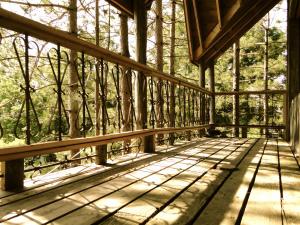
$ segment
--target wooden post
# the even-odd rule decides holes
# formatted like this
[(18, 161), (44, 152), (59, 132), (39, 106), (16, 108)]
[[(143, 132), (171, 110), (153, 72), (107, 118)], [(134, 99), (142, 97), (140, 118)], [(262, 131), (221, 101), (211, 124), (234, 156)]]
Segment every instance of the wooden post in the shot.
[(1, 177), (1, 190), (10, 191), (18, 191), (23, 189), (24, 171), (24, 160), (22, 159), (17, 159), (19, 160), (14, 160), (3, 162), (1, 162), (1, 166), (0, 170), (1, 174), (5, 177)]
[[(200, 120), (201, 124), (205, 124), (205, 94), (201, 93), (200, 94)], [(206, 69), (203, 63), (201, 61), (199, 64), (199, 86), (203, 88), (205, 88), (205, 71)], [(204, 135), (204, 131), (202, 130), (201, 129), (199, 133), (201, 137), (202, 136)]]
[[(293, 0), (289, 1), (288, 20), (288, 72), (287, 87), (288, 93), (287, 122), (287, 133), (286, 137), (287, 141), (290, 141), (290, 144), (293, 150), (300, 154), (300, 118), (299, 120), (300, 110), (299, 106), (300, 104), (300, 50), (300, 18), (299, 9), (300, 11), (299, 1)], [(298, 8), (296, 7), (298, 3)]]
[[(136, 26), (136, 58), (139, 63), (146, 64), (147, 30), (147, 13), (144, 1), (134, 0), (134, 18)], [(144, 73), (139, 71), (137, 75), (135, 86), (135, 90), (136, 98), (135, 96), (136, 104), (136, 125), (137, 129), (146, 129), (147, 127), (147, 81), (146, 77)], [(154, 138), (152, 134), (151, 136), (147, 136), (142, 139), (142, 144), (144, 152), (150, 153), (155, 152)]]
[[(265, 38), (264, 36), (265, 42), (264, 61), (264, 88), (267, 92), (268, 88), (268, 81), (269, 65), (268, 60), (269, 62), (269, 38), (268, 38), (270, 22), (269, 13), (267, 15), (267, 23), (265, 29)], [(264, 122), (266, 126), (268, 126), (269, 120), (268, 111), (269, 113), (268, 100), (268, 96), (269, 95), (265, 94), (264, 103)], [(265, 136), (268, 137), (269, 135), (269, 131), (266, 127), (265, 132)]]
[[(99, 81), (100, 75), (100, 66), (99, 62), (96, 62), (96, 76), (97, 74), (95, 81), (95, 115), (96, 119), (95, 124), (96, 124), (95, 128), (95, 132), (96, 136), (100, 135), (101, 127), (101, 123), (100, 116), (102, 119), (102, 124), (104, 124), (104, 130), (102, 125), (103, 134), (105, 134), (106, 130), (105, 122), (106, 118), (103, 108), (101, 109), (101, 101), (99, 93), (100, 93), (100, 79)], [(100, 146), (96, 146), (96, 154), (97, 156), (95, 162), (98, 165), (102, 165), (106, 163), (107, 161), (107, 145), (104, 145)], [(96, 0), (95, 5), (95, 27), (96, 45), (100, 47), (100, 39), (99, 18), (99, 0)], [(102, 105), (106, 103), (102, 102)], [(102, 114), (101, 116), (101, 112), (103, 112)]]
[[(122, 106), (123, 120), (122, 131), (130, 131), (131, 127), (131, 106), (130, 99), (131, 95), (130, 91), (132, 90), (132, 81), (131, 74), (128, 73), (128, 68), (124, 67), (123, 68), (123, 72), (121, 75), (121, 90)], [(129, 51), (128, 40), (128, 17), (125, 13), (121, 12), (120, 15), (120, 45), (121, 55), (123, 56), (130, 57)], [(129, 154), (130, 150), (130, 140), (127, 140), (123, 142), (123, 148), (125, 148)]]
[[(170, 66), (169, 71), (171, 76), (175, 76), (175, 39), (176, 33), (175, 29), (176, 9), (176, 1), (174, 0), (172, 0), (171, 4), (171, 20), (170, 49)], [(172, 82), (171, 84), (170, 91), (170, 127), (175, 127), (175, 86)], [(174, 133), (170, 133), (169, 140), (170, 145), (174, 145), (175, 140), (175, 136)]]
[[(235, 91), (239, 92), (240, 88), (239, 89), (240, 73), (240, 44), (238, 39), (234, 44), (233, 47), (233, 91)], [(239, 113), (240, 109), (239, 108), (239, 95), (234, 95), (233, 98), (233, 124), (238, 125), (239, 125), (239, 117), (240, 119)], [(235, 127), (233, 130), (233, 136), (238, 137), (239, 137), (239, 127)]]
[[(77, 118), (79, 110), (79, 104), (76, 96), (78, 95), (78, 80), (75, 61), (77, 57), (77, 52), (71, 49), (70, 54), (70, 66), (69, 75), (70, 73), (69, 80), (70, 91), (69, 96), (69, 105), (70, 109), (69, 114), (69, 119), (70, 127), (69, 134), (70, 138), (76, 138), (80, 137), (79, 126), (79, 124)], [(77, 36), (78, 31), (77, 28), (77, 0), (69, 0), (69, 31), (71, 35)], [(79, 150), (72, 150), (71, 153), (72, 157), (76, 158), (80, 158), (79, 153), (78, 155)], [(77, 161), (76, 161), (76, 163), (81, 163)]]
[[(156, 56), (156, 69), (159, 71), (163, 72), (163, 34), (162, 32), (163, 28), (162, 7), (162, 0), (156, 0), (156, 17), (155, 21), (156, 25), (156, 30), (155, 34), (156, 40), (156, 51), (157, 49)], [(163, 89), (162, 80), (158, 78), (157, 82), (158, 82), (157, 86), (156, 99), (157, 104), (156, 105), (157, 118), (158, 122), (157, 127), (162, 128), (164, 125), (164, 118), (163, 105), (164, 101), (163, 96)], [(163, 144), (163, 140), (164, 136), (163, 134), (158, 134), (157, 136), (158, 140), (158, 144)]]
[(209, 65), (208, 69), (209, 73), (209, 86), (210, 90), (212, 93), (212, 95), (210, 99), (210, 105), (209, 109), (210, 111), (209, 116), (210, 114), (209, 120), (209, 124), (215, 125), (215, 75), (214, 66), (214, 62), (212, 61)]

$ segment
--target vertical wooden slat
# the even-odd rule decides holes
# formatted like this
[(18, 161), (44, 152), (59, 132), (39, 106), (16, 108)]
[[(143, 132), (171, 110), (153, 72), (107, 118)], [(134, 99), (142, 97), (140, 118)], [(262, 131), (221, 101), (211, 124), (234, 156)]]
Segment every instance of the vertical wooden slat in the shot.
[[(269, 31), (270, 21), (269, 14), (267, 14), (267, 20), (265, 30), (265, 37), (264, 35), (265, 42), (264, 61), (264, 88), (266, 92), (268, 89), (268, 82), (269, 64), (269, 39), (268, 34), (269, 36)], [(268, 112), (269, 112), (268, 101), (269, 96), (266, 94), (264, 98), (264, 121), (265, 125), (268, 125), (269, 121), (269, 117)], [(265, 133), (265, 134), (267, 138), (269, 134), (269, 130), (267, 129), (266, 128)]]
[(295, 6), (300, 4), (298, 0), (290, 0), (289, 3), (288, 33), (288, 77), (287, 82), (288, 98), (288, 102), (287, 132), (287, 139), (290, 143), (293, 150), (296, 150), (300, 154), (300, 134), (299, 130), (300, 126), (300, 119), (299, 121), (300, 113), (299, 105), (300, 99), (300, 75), (299, 77), (300, 71), (300, 18), (296, 16), (296, 10)]
[[(146, 64), (147, 36), (147, 13), (144, 2), (138, 0), (134, 0), (134, 18), (136, 26), (136, 58), (139, 63)], [(136, 98), (135, 96), (136, 104), (136, 123), (137, 129), (143, 129), (147, 128), (147, 80), (145, 74), (140, 71), (137, 73), (137, 77), (135, 85), (135, 90)], [(151, 136), (143, 137), (142, 144), (144, 152), (150, 153), (155, 151), (154, 138), (152, 134)]]
[[(176, 9), (176, 1), (174, 0), (172, 0), (171, 5), (172, 10), (171, 17), (171, 22), (170, 50), (170, 66), (169, 71), (171, 76), (175, 76), (175, 41), (176, 33), (175, 29)], [(174, 83), (171, 83), (170, 92), (170, 127), (175, 127), (175, 87)], [(175, 141), (175, 137), (174, 133), (171, 133), (169, 137), (170, 139), (170, 144), (173, 145)]]
[[(205, 94), (201, 93), (200, 94), (200, 120), (201, 124), (205, 124)], [(205, 71), (206, 69), (204, 64), (200, 62), (199, 65), (199, 85), (201, 88), (205, 88)], [(200, 132), (200, 136), (203, 136), (204, 133), (202, 129)]]
[[(131, 127), (132, 118), (131, 117), (131, 102), (130, 100), (132, 87), (132, 83), (130, 71), (124, 65), (123, 69), (123, 73), (121, 75), (121, 90), (122, 108), (123, 118), (122, 131), (130, 131)], [(130, 57), (128, 41), (128, 17), (125, 13), (121, 12), (120, 15), (120, 47), (121, 55), (123, 56)], [(130, 149), (129, 147), (130, 145), (130, 140), (127, 140), (123, 142), (123, 146), (129, 153)]]
[[(239, 92), (240, 70), (240, 44), (238, 39), (234, 44), (233, 47), (233, 91)], [(233, 98), (233, 124), (235, 125), (239, 125), (239, 110), (240, 112), (239, 105), (239, 95), (234, 95)], [(235, 127), (233, 131), (233, 135), (236, 137), (239, 137), (239, 127)]]
[(214, 66), (214, 62), (212, 61), (209, 65), (208, 69), (209, 73), (209, 86), (210, 90), (212, 93), (212, 95), (210, 99), (210, 108), (209, 106), (210, 111), (209, 116), (210, 114), (209, 123), (210, 124), (215, 124), (215, 75)]
[[(70, 88), (69, 99), (69, 118), (70, 128), (69, 132), (70, 138), (76, 138), (80, 137), (79, 127), (79, 123), (77, 118), (79, 110), (79, 103), (76, 97), (74, 97), (78, 95), (78, 78), (76, 70), (76, 63), (75, 63), (77, 56), (77, 51), (71, 50), (70, 51), (70, 57), (69, 84)], [(77, 0), (69, 0), (69, 31), (71, 35), (76, 36), (77, 36), (78, 31), (77, 26)], [(79, 150), (72, 150), (72, 157), (77, 157), (78, 159), (79, 155), (78, 154)]]

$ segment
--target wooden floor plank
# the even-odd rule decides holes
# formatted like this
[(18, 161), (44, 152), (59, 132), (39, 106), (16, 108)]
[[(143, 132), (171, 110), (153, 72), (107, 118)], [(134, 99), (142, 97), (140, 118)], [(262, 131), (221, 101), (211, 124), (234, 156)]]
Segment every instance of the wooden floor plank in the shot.
[[(59, 192), (60, 189), (68, 188), (68, 187), (72, 190), (77, 188), (78, 186), (77, 182), (79, 182), (86, 177), (85, 182), (87, 184), (93, 184), (94, 181), (100, 180), (111, 175), (112, 174), (116, 174), (116, 172), (111, 171), (111, 173), (91, 174), (87, 174), (83, 177), (80, 176), (78, 177), (82, 179), (76, 179), (75, 182), (71, 182), (69, 185), (66, 181), (66, 183), (61, 183), (61, 181), (55, 182), (53, 182), (53, 184), (41, 187), (38, 187), (32, 190), (30, 190), (4, 198), (0, 199), (0, 206), (15, 201), (20, 200), (23, 198), (27, 198), (34, 195), (42, 193), (43, 191), (47, 191), (47, 192), (51, 191), (52, 187), (54, 192)], [(164, 164), (168, 163), (168, 158), (164, 157), (166, 158), (160, 159), (159, 163), (160, 161)], [(144, 167), (147, 166), (147, 162), (140, 166), (140, 167)], [(154, 161), (149, 163), (152, 164), (156, 162)], [(128, 169), (126, 167), (122, 169), (124, 170)], [(185, 150), (189, 152), (190, 152), (190, 149)], [(184, 158), (189, 157), (187, 156), (183, 156)], [(171, 154), (170, 157), (174, 155), (175, 154)], [(181, 159), (177, 158), (175, 159), (179, 160)]]
[(278, 160), (276, 149), (277, 149), (277, 145), (276, 140), (268, 140), (267, 146), (265, 149), (262, 159), (258, 172), (256, 176), (254, 186), (251, 192), (242, 220), (241, 224), (248, 225), (256, 224), (273, 225), (282, 225), (281, 216), (280, 194), (279, 185)]
[[(74, 202), (74, 199), (79, 199), (83, 195), (86, 199), (86, 195), (91, 191), (88, 189), (87, 190), (74, 196), (69, 197), (65, 198), (61, 201), (56, 202), (50, 206), (46, 206), (42, 208), (36, 210), (32, 212), (27, 213), (21, 217), (26, 217), (29, 215), (44, 215), (48, 212), (56, 208), (60, 208), (64, 206), (66, 201), (67, 203)], [(185, 156), (175, 157), (170, 157), (165, 160), (157, 162), (158, 167), (156, 168), (156, 172), (165, 168), (173, 164), (175, 165), (180, 161), (184, 160), (193, 155), (186, 154)], [(127, 179), (130, 184), (131, 180), (129, 179), (139, 179), (144, 178), (140, 176), (136, 178), (136, 174), (139, 171), (135, 171), (130, 174), (125, 176), (116, 178), (113, 182), (121, 188), (122, 188), (122, 184), (121, 179)], [(32, 199), (35, 205), (34, 206), (30, 205), (33, 209), (37, 205), (44, 201), (47, 201), (47, 197), (49, 193), (44, 196), (38, 196), (37, 199)], [(5, 208), (1, 213), (6, 214), (6, 218), (8, 212), (15, 208), (15, 204)], [(18, 201), (18, 207), (23, 209), (27, 209), (25, 201), (22, 205)], [(95, 193), (94, 195), (92, 190), (90, 195), (94, 198), (100, 197)], [(66, 210), (67, 212), (71, 209), (68, 206), (65, 211), (59, 210), (62, 215)], [(54, 215), (50, 214), (44, 219), (52, 219)], [(97, 186), (92, 189), (102, 189), (101, 185)], [(75, 204), (70, 204), (74, 208), (78, 207), (75, 200)], [(178, 166), (183, 167), (190, 163), (188, 162)], [(15, 219), (9, 221), (13, 222), (20, 219), (19, 218)], [(142, 169), (147, 170), (147, 166)], [(149, 168), (153, 167), (153, 165), (150, 165)], [(150, 174), (148, 172), (145, 176)], [(67, 191), (74, 191), (71, 189)], [(52, 209), (48, 210), (48, 207)], [(88, 200), (92, 201), (91, 199)], [(80, 203), (83, 204), (83, 202)], [(57, 212), (56, 215), (57, 217)]]
[[(115, 165), (114, 168), (100, 166), (96, 166), (97, 169), (76, 173), (76, 176), (60, 177), (58, 172), (55, 180), (53, 180), (52, 175), (49, 175), (51, 180), (50, 182), (42, 182), (35, 184), (35, 181), (32, 182), (32, 185), (30, 185), (30, 180), (25, 182), (26, 187), (24, 191), (18, 193), (14, 192), (0, 191), (0, 205), (4, 203), (18, 199), (48, 190), (51, 188), (60, 186), (83, 179), (86, 177), (101, 175), (105, 172), (109, 175), (111, 173), (116, 173), (119, 171), (124, 170), (127, 166), (127, 169), (133, 168), (135, 166), (142, 165), (154, 161), (158, 160), (168, 155), (173, 155), (184, 150), (189, 150), (190, 147), (200, 145), (213, 144), (217, 142), (210, 138), (201, 138), (201, 139), (180, 145), (176, 145), (172, 147), (164, 154), (152, 154), (138, 158), (130, 160), (122, 160), (116, 161), (111, 165)], [(48, 176), (45, 176), (45, 179), (48, 180)], [(78, 168), (73, 168), (76, 170)]]
[[(143, 188), (140, 189), (133, 186), (127, 188), (122, 190), (125, 193), (122, 195), (115, 193), (111, 196), (109, 196), (93, 203), (92, 205), (98, 207), (85, 207), (74, 212), (58, 220), (54, 221), (54, 224), (70, 224), (75, 218), (79, 218), (87, 213), (89, 217), (87, 223), (92, 223), (102, 218), (108, 214), (106, 213), (112, 212), (120, 208), (125, 204), (129, 203), (140, 195), (157, 187), (162, 183), (175, 175), (177, 179), (174, 178), (169, 181), (173, 183), (169, 185), (172, 187), (176, 184), (177, 187), (188, 185), (191, 180), (189, 182), (185, 179), (180, 178), (180, 175), (174, 174), (162, 176), (158, 176), (156, 174), (152, 176), (148, 177), (142, 181), (138, 182)], [(107, 202), (110, 201), (117, 202), (117, 204), (112, 207), (107, 207)], [(148, 209), (147, 212), (152, 211), (149, 209), (155, 210), (155, 208), (151, 205), (143, 206)], [(183, 170), (187, 167), (183, 165), (178, 167)], [(193, 166), (193, 164), (187, 163), (187, 166)], [(139, 215), (136, 217), (141, 218)]]
[(125, 167), (124, 170), (117, 170), (109, 175), (97, 175), (70, 183), (66, 182), (62, 186), (51, 189), (47, 192), (47, 185), (40, 187), (41, 193), (30, 191), (2, 198), (0, 196), (0, 219), (5, 220), (4, 224), (69, 224), (73, 225), (97, 223), (118, 225), (119, 224), (186, 224), (192, 221), (196, 224), (207, 225), (225, 225), (236, 224), (237, 218), (241, 218), (241, 224), (300, 224), (300, 190), (300, 170), (290, 149), (284, 141), (269, 140), (264, 148), (264, 139), (256, 143), (254, 139), (245, 139), (230, 138), (226, 139), (210, 139), (198, 145), (194, 145), (174, 152), (158, 153), (154, 161), (148, 160)]
[[(122, 224), (126, 219), (126, 218), (132, 222), (143, 223), (147, 218), (175, 195), (179, 193), (183, 189), (187, 187), (193, 182), (200, 176), (210, 169), (217, 163), (223, 160), (224, 157), (233, 155), (232, 152), (236, 152), (237, 147), (232, 148), (230, 145), (228, 148), (224, 149), (216, 155), (213, 155), (215, 159), (215, 163), (209, 163), (210, 158), (206, 161), (201, 162), (167, 182), (148, 193), (141, 198), (118, 211), (115, 215), (107, 220), (104, 224)], [(182, 197), (187, 201), (195, 198), (195, 197), (198, 190), (197, 186), (202, 182), (198, 181), (194, 184), (184, 192), (188, 196)], [(148, 210), (141, 217), (139, 207), (148, 206), (153, 208)], [(159, 224), (163, 221), (155, 221), (155, 223)], [(223, 175), (228, 172), (223, 171)], [(207, 179), (203, 181), (207, 184)], [(181, 210), (185, 209), (182, 206)], [(205, 175), (206, 178), (209, 175)], [(179, 201), (182, 202), (182, 199)]]
[(279, 141), (279, 152), (280, 156), (281, 174), (283, 193), (282, 206), (283, 224), (288, 225), (295, 225), (300, 224), (300, 169), (292, 153), (290, 148), (285, 141)]
[(263, 149), (265, 140), (260, 140), (253, 148), (240, 165), (237, 170), (233, 172), (229, 178), (217, 193), (205, 209), (195, 221), (194, 224), (199, 224), (208, 225), (215, 224), (230, 225), (235, 224), (240, 210), (248, 190), (249, 185), (251, 181), (258, 163), (260, 159)]

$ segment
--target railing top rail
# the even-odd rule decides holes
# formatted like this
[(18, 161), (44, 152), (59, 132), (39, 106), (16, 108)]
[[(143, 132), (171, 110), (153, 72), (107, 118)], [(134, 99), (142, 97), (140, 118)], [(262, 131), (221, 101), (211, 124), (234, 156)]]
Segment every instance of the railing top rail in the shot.
[(138, 138), (151, 135), (175, 132), (182, 132), (192, 130), (198, 130), (210, 127), (212, 125), (204, 124), (206, 125), (192, 126), (194, 127), (172, 128), (164, 128), (148, 129), (126, 132), (121, 133), (98, 136), (83, 138), (71, 139), (60, 141), (56, 141), (43, 143), (39, 143), (30, 145), (22, 146), (1, 148), (0, 155), (0, 161), (4, 161), (22, 158), (29, 157), (37, 155), (63, 151), (93, 146), (97, 146), (119, 141), (122, 141), (130, 139)]
[(219, 96), (222, 95), (251, 95), (251, 94), (253, 95), (258, 94), (256, 95), (261, 94), (283, 94), (283, 95), (287, 93), (287, 90), (259, 90), (257, 91), (237, 91), (221, 92), (215, 92), (215, 95)]
[(64, 47), (80, 52), (84, 52), (89, 55), (93, 56), (97, 58), (102, 58), (110, 62), (118, 64), (143, 72), (148, 76), (152, 76), (155, 77), (172, 82), (176, 84), (197, 90), (197, 91), (211, 95), (211, 92), (192, 83), (186, 81), (180, 78), (171, 76), (168, 74), (160, 72), (146, 65), (137, 62), (133, 60), (108, 50), (95, 45), (86, 41), (82, 40), (67, 32), (48, 26), (27, 18), (14, 13), (4, 9), (0, 9), (0, 26), (17, 32), (26, 34), (39, 39), (56, 44), (59, 44)]

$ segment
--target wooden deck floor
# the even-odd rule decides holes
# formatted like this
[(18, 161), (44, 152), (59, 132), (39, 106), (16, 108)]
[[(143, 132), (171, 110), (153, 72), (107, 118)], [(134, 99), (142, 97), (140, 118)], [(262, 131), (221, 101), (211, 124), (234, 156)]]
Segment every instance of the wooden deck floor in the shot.
[(286, 143), (280, 140), (250, 139), (206, 139), (192, 145), (164, 153), (160, 152), (154, 156), (104, 172), (96, 171), (55, 182), (42, 184), (19, 193), (0, 192), (0, 221), (4, 224), (69, 224), (73, 225), (84, 224), (205, 224), (209, 225), (228, 224), (264, 224), (300, 224), (300, 172), (299, 165)]

